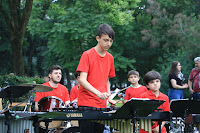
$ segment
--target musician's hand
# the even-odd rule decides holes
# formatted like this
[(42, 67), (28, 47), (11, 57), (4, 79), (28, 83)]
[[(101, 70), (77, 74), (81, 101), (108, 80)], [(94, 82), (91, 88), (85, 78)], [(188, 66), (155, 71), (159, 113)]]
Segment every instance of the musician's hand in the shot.
[(159, 133), (159, 126), (156, 127), (152, 129), (153, 133)]
[(108, 98), (108, 102), (112, 105), (111, 106), (113, 109), (116, 105), (118, 103), (114, 100), (109, 100)]
[(101, 93), (101, 92), (98, 94), (97, 95), (100, 99), (104, 100), (109, 98), (110, 94), (106, 93), (107, 92)]
[(193, 94), (194, 93), (193, 89), (189, 89), (190, 93)]

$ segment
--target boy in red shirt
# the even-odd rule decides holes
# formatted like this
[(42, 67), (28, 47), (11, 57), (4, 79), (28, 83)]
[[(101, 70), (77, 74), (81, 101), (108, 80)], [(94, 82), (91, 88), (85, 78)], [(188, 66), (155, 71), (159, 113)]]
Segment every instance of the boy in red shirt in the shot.
[[(161, 77), (159, 73), (155, 71), (150, 71), (146, 73), (144, 77), (144, 82), (146, 85), (146, 86), (149, 90), (145, 92), (140, 95), (140, 98), (147, 98), (157, 100), (164, 100), (165, 102), (156, 109), (161, 109), (161, 111), (170, 111), (170, 107), (169, 100), (168, 96), (164, 94), (159, 91), (161, 84)], [(152, 132), (155, 133), (159, 133), (159, 126), (157, 121), (155, 122), (154, 123), (152, 127)], [(164, 125), (165, 125), (166, 122), (164, 120), (161, 125), (161, 133), (166, 133), (166, 129)]]
[(132, 98), (139, 98), (142, 93), (148, 90), (147, 89), (146, 87), (141, 85), (138, 83), (140, 79), (139, 74), (140, 73), (134, 70), (132, 70), (128, 72), (128, 80), (131, 84), (132, 86), (128, 88), (125, 92), (125, 95), (127, 96), (125, 96), (123, 101), (124, 103), (128, 101), (126, 100), (130, 100)]
[(77, 82), (77, 84), (73, 87), (71, 88), (70, 93), (70, 102), (74, 101), (78, 101), (77, 100), (78, 97), (80, 84), (79, 84), (78, 80), (80, 76), (80, 73), (76, 72), (75, 75), (75, 79)]
[[(112, 45), (115, 34), (111, 26), (107, 24), (102, 24), (98, 27), (96, 39), (98, 43), (97, 44), (96, 46), (84, 52), (81, 57), (79, 64), (76, 71), (81, 73), (80, 74), (79, 82), (80, 84), (79, 93), (77, 105), (80, 107), (80, 106), (84, 106), (98, 108), (106, 108), (107, 106), (107, 100), (112, 104), (116, 105), (116, 102), (110, 98), (110, 85), (109, 78), (115, 77), (114, 59), (112, 55), (106, 51), (108, 51), (108, 50)], [(93, 123), (92, 122), (83, 120), (84, 121), (80, 121), (80, 132), (83, 133), (92, 133), (103, 132), (103, 130), (101, 130)]]

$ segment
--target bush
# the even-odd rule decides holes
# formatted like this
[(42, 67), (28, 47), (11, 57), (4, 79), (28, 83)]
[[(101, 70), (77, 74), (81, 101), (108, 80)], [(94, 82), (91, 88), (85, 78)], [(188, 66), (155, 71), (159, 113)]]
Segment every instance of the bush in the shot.
[(30, 77), (23, 76), (25, 77), (23, 77), (10, 74), (11, 75), (3, 75), (1, 76), (0, 74), (0, 86), (3, 87), (4, 87), (8, 85), (17, 85), (25, 83), (32, 83), (37, 82), (35, 83), (40, 84), (44, 82), (44, 80), (40, 78)]

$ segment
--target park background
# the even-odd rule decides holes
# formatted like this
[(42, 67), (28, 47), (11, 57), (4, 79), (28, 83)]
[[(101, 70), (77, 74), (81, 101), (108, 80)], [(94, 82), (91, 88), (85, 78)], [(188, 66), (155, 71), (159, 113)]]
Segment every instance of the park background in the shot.
[[(56, 64), (60, 65), (63, 69), (63, 78), (62, 82), (66, 85), (69, 91), (73, 84), (74, 75), (81, 56), (83, 52), (98, 44), (95, 39), (98, 25), (102, 23), (107, 23), (112, 26), (116, 34), (113, 45), (109, 51), (114, 56), (116, 72), (116, 77), (111, 79), (112, 89), (127, 87), (129, 84), (127, 80), (127, 72), (133, 69), (138, 71), (141, 77), (140, 84), (143, 84), (142, 78), (147, 71), (154, 70), (160, 72), (162, 79), (161, 93), (167, 94), (169, 89), (168, 84), (168, 75), (171, 63), (175, 60), (180, 61), (186, 84), (189, 74), (194, 65), (193, 61), (194, 57), (200, 56), (200, 21), (199, 17), (200, 11), (200, 0), (110, 0), (0, 0), (0, 87), (4, 87), (8, 85), (15, 85), (21, 83), (31, 83), (35, 80), (37, 84), (43, 82), (42, 78), (47, 77), (47, 71), (50, 66)], [(188, 89), (184, 89), (184, 97), (190, 97)]]

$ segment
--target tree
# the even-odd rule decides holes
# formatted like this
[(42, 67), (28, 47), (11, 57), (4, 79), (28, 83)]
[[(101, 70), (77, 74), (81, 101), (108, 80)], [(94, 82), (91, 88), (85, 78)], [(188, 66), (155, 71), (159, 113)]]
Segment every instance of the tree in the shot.
[[(77, 66), (82, 52), (96, 45), (96, 39), (95, 41), (96, 32), (98, 25), (102, 23), (109, 23), (113, 27), (116, 32), (117, 38), (112, 47), (110, 51), (115, 57), (116, 67), (116, 71), (122, 72), (122, 70), (126, 72), (127, 67), (134, 68), (132, 64), (134, 61), (134, 59), (123, 56), (123, 48), (126, 44), (126, 39), (122, 39), (124, 34), (127, 34), (126, 30), (130, 30), (127, 28), (119, 29), (123, 27), (129, 26), (130, 22), (134, 20), (132, 15), (133, 11), (128, 10), (136, 6), (137, 1), (131, 0), (127, 1), (115, 0), (107, 2), (99, 0), (95, 1), (86, 0), (84, 1), (75, 1), (69, 4), (63, 4), (63, 1), (51, 2), (49, 9), (44, 11), (44, 5), (47, 5), (42, 1), (33, 1), (37, 3), (34, 4), (33, 11), (30, 22), (28, 26), (28, 30), (32, 35), (37, 34), (42, 38), (48, 39), (48, 51), (44, 55), (45, 60), (46, 64), (45, 66), (49, 66), (53, 64), (60, 64), (66, 71), (75, 72)], [(39, 19), (45, 11), (45, 19)], [(126, 9), (127, 5), (130, 7)]]
[(195, 55), (199, 55), (200, 46), (199, 43), (200, 39), (200, 35), (199, 33), (200, 29), (199, 18), (195, 16), (191, 15), (188, 16), (181, 13), (176, 14), (172, 14), (168, 13), (165, 9), (161, 7), (160, 3), (159, 3), (155, 1), (150, 1), (149, 3), (150, 5), (148, 9), (146, 10), (152, 17), (153, 18), (151, 22), (152, 26), (151, 28), (142, 31), (143, 37), (143, 41), (150, 41), (151, 48), (152, 47), (161, 47), (165, 48), (168, 53), (176, 52), (178, 50), (176, 49), (184, 48), (181, 50), (186, 50), (188, 57), (191, 57)]
[(22, 46), (24, 37), (26, 30), (27, 25), (31, 14), (32, 8), (33, 0), (7, 0), (0, 0), (0, 12), (4, 18), (5, 20), (10, 33), (10, 41), (12, 52), (12, 60), (13, 68), (14, 72), (18, 75), (23, 75), (24, 73), (24, 68), (23, 55)]
[[(181, 13), (177, 12), (176, 11), (173, 15), (171, 10), (170, 12), (164, 8), (162, 6), (163, 3), (159, 3), (155, 1), (151, 0), (152, 1), (149, 0), (149, 5), (146, 11), (151, 17), (152, 18), (151, 23), (152, 26), (142, 31), (143, 37), (143, 41), (148, 42), (150, 43), (150, 47), (155, 48), (162, 48), (162, 54), (158, 57), (157, 62), (161, 62), (156, 64), (160, 67), (156, 67), (161, 73), (163, 81), (162, 85), (164, 89), (165, 90), (161, 90), (167, 94), (168, 89), (168, 75), (170, 67), (172, 61), (177, 60), (178, 62), (179, 60), (182, 65), (182, 71), (185, 75), (186, 81), (187, 84), (187, 78), (192, 68), (193, 62), (193, 60), (195, 56), (199, 56), (200, 46), (199, 42), (200, 40), (200, 35), (199, 33), (200, 29), (200, 25), (199, 23), (200, 19), (196, 14), (196, 10), (193, 12), (186, 10), (182, 11)], [(184, 2), (189, 3), (190, 5), (190, 1), (185, 0)], [(185, 95), (186, 96), (188, 96), (188, 91), (187, 91)], [(178, 5), (183, 5), (179, 3)], [(175, 1), (177, 0), (173, 0), (171, 1)]]

